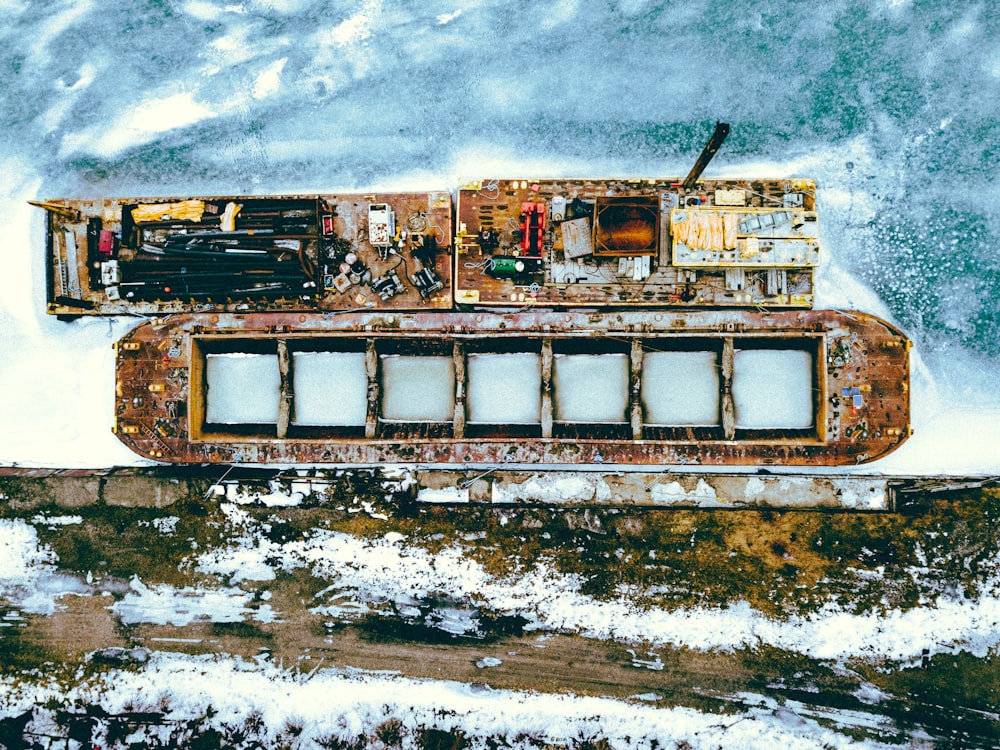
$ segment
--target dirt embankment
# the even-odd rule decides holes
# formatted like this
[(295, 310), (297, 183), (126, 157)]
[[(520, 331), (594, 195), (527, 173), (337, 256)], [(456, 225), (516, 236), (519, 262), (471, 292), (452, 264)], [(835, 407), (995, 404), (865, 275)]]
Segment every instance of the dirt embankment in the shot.
[[(922, 722), (945, 735), (960, 724), (1000, 728), (989, 716), (1000, 701), (1000, 662), (963, 653), (934, 655), (918, 665), (852, 660), (848, 667), (772, 647), (745, 647), (730, 651), (704, 651), (664, 645), (662, 633), (629, 642), (552, 629), (531, 620), (531, 613), (501, 612), (445, 590), (423, 599), (368, 601), (318, 569), (270, 562), (271, 577), (217, 572), (202, 563), (211, 553), (260, 540), (279, 552), (328, 532), (363, 541), (395, 536), (431, 555), (454, 548), (495, 578), (514, 580), (542, 561), (557, 573), (580, 581), (579, 592), (598, 602), (624, 602), (636, 608), (726, 607), (743, 601), (770, 617), (808, 616), (830, 601), (854, 613), (908, 608), (951, 591), (975, 598), (997, 570), (1000, 491), (986, 488), (915, 497), (904, 512), (875, 514), (818, 512), (657, 510), (635, 508), (443, 507), (414, 504), (410, 494), (393, 495), (378, 481), (345, 476), (323, 496), (291, 507), (240, 506), (239, 520), (207, 493), (208, 478), (177, 484), (170, 502), (146, 495), (143, 507), (126, 507), (104, 492), (98, 501), (69, 508), (46, 501), (44, 489), (29, 501), (12, 502), (9, 490), (0, 511), (3, 518), (33, 526), (40, 547), (51, 551), (53, 573), (76, 581), (75, 593), (62, 596), (53, 614), (26, 614), (10, 598), (0, 654), (6, 673), (70, 673), (107, 647), (264, 657), (300, 672), (347, 667), (424, 678), (455, 680), (481, 687), (601, 695), (726, 711), (738, 705), (743, 690), (901, 719), (918, 707)], [(185, 612), (203, 591), (223, 590), (239, 600), (238, 613)], [(172, 602), (162, 614), (129, 608), (138, 588)], [(865, 685), (875, 685), (887, 697), (874, 707), (857, 698)]]

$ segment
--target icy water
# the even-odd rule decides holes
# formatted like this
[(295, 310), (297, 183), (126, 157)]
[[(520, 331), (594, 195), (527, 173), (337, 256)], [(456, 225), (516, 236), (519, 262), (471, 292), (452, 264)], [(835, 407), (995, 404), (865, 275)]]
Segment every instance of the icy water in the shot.
[(826, 258), (873, 289), (929, 355), (958, 352), (994, 361), (1000, 354), (1000, 271), (996, 182), (1000, 77), (998, 12), (994, 3), (886, 2), (769, 3), (627, 2), (610, 3), (425, 0), (414, 2), (276, 0), (251, 2), (1, 2), (4, 80), (2, 119), (6, 183), (40, 179), (38, 194), (66, 194), (258, 191), (395, 184), (450, 187), (456, 177), (498, 173), (664, 175), (684, 174), (717, 118), (734, 126), (713, 172), (814, 175), (819, 182)]
[[(685, 175), (717, 119), (732, 123), (732, 132), (708, 175), (812, 176), (818, 181), (824, 255), (817, 294), (821, 306), (867, 309), (898, 321), (916, 341), (914, 398), (918, 439), (951, 443), (965, 436), (978, 446), (1000, 438), (1000, 226), (996, 185), (1000, 51), (996, 3), (986, 2), (746, 2), (507, 2), (503, 0), (340, 1), (276, 0), (132, 0), (124, 2), (0, 0), (4, 93), (0, 101), (0, 165), (4, 185), (3, 230), (8, 267), (0, 286), (7, 315), (22, 319), (42, 288), (42, 269), (32, 255), (40, 238), (40, 217), (23, 200), (63, 195), (217, 193), (383, 187), (452, 189), (464, 176)], [(1000, 447), (992, 457), (931, 445), (907, 451), (936, 454), (936, 469), (987, 471), (1000, 467)], [(927, 420), (961, 411), (964, 416), (922, 430)], [(892, 468), (912, 471), (928, 461), (911, 458)]]

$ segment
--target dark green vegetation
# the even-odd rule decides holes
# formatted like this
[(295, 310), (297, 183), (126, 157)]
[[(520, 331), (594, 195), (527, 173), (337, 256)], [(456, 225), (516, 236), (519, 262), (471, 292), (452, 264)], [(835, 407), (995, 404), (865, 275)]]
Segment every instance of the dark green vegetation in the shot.
[[(73, 510), (50, 508), (36, 508), (29, 516), (62, 516), (70, 514), (81, 516), (84, 522), (78, 524), (46, 526), (43, 522), (36, 525), (39, 541), (52, 549), (58, 559), (60, 569), (85, 577), (89, 574), (126, 581), (135, 576), (148, 583), (162, 583), (176, 585), (194, 585), (209, 581), (183, 566), (185, 559), (197, 549), (205, 549), (224, 541), (226, 534), (221, 525), (217, 503), (193, 499), (165, 509), (147, 508), (131, 508), (95, 505)], [(171, 518), (172, 533), (163, 533), (156, 522)]]

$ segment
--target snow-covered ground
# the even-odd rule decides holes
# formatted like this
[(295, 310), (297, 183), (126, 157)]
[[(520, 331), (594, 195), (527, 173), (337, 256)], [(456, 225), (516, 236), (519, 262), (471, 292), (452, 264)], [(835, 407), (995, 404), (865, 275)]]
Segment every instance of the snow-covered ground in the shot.
[[(220, 583), (215, 588), (149, 585), (134, 577), (127, 592), (109, 607), (125, 623), (168, 623), (181, 626), (197, 621), (226, 622), (271, 622), (282, 617), (266, 603), (249, 606), (255, 592), (268, 601), (267, 586), (279, 573), (305, 569), (336, 593), (336, 604), (314, 603), (311, 611), (337, 619), (349, 611), (352, 617), (384, 611), (388, 603), (399, 612), (440, 595), (463, 605), (526, 619), (526, 630), (577, 633), (589, 638), (706, 650), (731, 650), (763, 646), (787, 648), (814, 658), (844, 662), (856, 658), (872, 661), (911, 662), (924, 656), (963, 650), (983, 658), (1000, 644), (1000, 556), (991, 560), (979, 597), (965, 597), (959, 592), (923, 599), (916, 607), (854, 613), (851, 607), (829, 603), (811, 616), (769, 617), (742, 601), (726, 607), (639, 607), (629, 602), (642, 591), (624, 591), (613, 602), (581, 593), (582, 578), (560, 572), (543, 560), (515, 577), (498, 577), (488, 572), (465, 545), (455, 544), (434, 553), (394, 531), (372, 540), (318, 528), (304, 540), (281, 543), (267, 539), (266, 528), (238, 507), (226, 505), (233, 535), (228, 545), (191, 553), (184, 566), (214, 576)], [(34, 527), (23, 521), (0, 521), (0, 594), (27, 612), (54, 612), (62, 596), (88, 593), (88, 583), (56, 572), (54, 554), (39, 543)]]
[[(682, 707), (664, 708), (641, 705), (656, 696), (638, 695), (629, 700), (496, 690), (463, 683), (412, 679), (329, 669), (310, 674), (279, 668), (267, 662), (252, 663), (228, 657), (184, 657), (157, 653), (139, 672), (115, 670), (65, 690), (54, 684), (22, 690), (8, 688), (2, 702), (3, 712), (12, 715), (44, 703), (98, 705), (109, 712), (166, 710), (166, 719), (175, 722), (194, 720), (201, 731), (210, 727), (233, 735), (236, 728), (249, 729), (248, 743), (259, 741), (270, 747), (287, 741), (300, 748), (332, 747), (331, 740), (347, 744), (367, 738), (362, 747), (386, 747), (374, 738), (393, 722), (402, 747), (418, 747), (419, 733), (431, 729), (463, 736), (469, 748), (582, 747), (588, 741), (604, 740), (610, 748), (690, 747), (879, 748), (896, 745), (854, 741), (847, 731), (837, 731), (762, 696), (741, 696), (750, 707), (735, 714), (715, 714)], [(147, 726), (131, 739), (167, 737), (174, 727)]]
[[(306, 605), (314, 616), (346, 622), (389, 611), (401, 617), (428, 601), (446, 599), (454, 604), (436, 623), (443, 631), (462, 636), (474, 630), (476, 610), (523, 617), (526, 631), (573, 633), (590, 639), (634, 645), (649, 656), (635, 656), (635, 665), (663, 669), (658, 650), (745, 651), (767, 648), (790, 651), (845, 668), (854, 662), (912, 667), (934, 655), (964, 652), (987, 658), (1000, 645), (1000, 554), (986, 561), (987, 574), (976, 597), (957, 592), (929, 597), (906, 609), (888, 607), (857, 613), (831, 602), (811, 615), (779, 618), (762, 613), (745, 602), (723, 607), (651, 607), (632, 604), (640, 589), (601, 599), (582, 592), (583, 578), (561, 572), (543, 558), (515, 577), (490, 574), (472, 553), (476, 540), (454, 543), (435, 551), (395, 531), (366, 539), (330, 530), (314, 529), (301, 539), (282, 542), (267, 538), (268, 524), (235, 503), (223, 502), (225, 542), (190, 551), (181, 567), (217, 583), (178, 587), (134, 579), (105, 606), (124, 625), (170, 625), (183, 628), (193, 623), (280, 623), (286, 614), (271, 606), (271, 590), (279, 577), (302, 569), (327, 587)], [(484, 686), (338, 668), (307, 660), (288, 670), (264, 657), (249, 661), (225, 654), (209, 657), (153, 652), (139, 669), (107, 669), (94, 676), (44, 680), (9, 677), (0, 681), (0, 712), (11, 717), (32, 706), (82, 702), (111, 712), (164, 710), (166, 720), (230, 731), (258, 715), (260, 738), (277, 744), (293, 726), (303, 748), (335, 738), (342, 741), (374, 736), (395, 718), (403, 723), (396, 729), (416, 747), (420, 730), (459, 732), (479, 748), (491, 737), (501, 747), (532, 747), (602, 738), (612, 747), (654, 747), (684, 742), (693, 747), (761, 747), (775, 742), (788, 747), (881, 747), (877, 741), (857, 742), (849, 730), (862, 721), (871, 737), (892, 736), (900, 731), (887, 716), (830, 710), (818, 724), (811, 708), (750, 693), (732, 699), (740, 705), (725, 713), (648, 705), (660, 698), (638, 694), (627, 700), (490, 689)], [(81, 524), (81, 516), (36, 514), (29, 519), (0, 520), (0, 596), (24, 613), (45, 616), (66, 605), (66, 596), (101, 596), (101, 587), (90, 579), (61, 572), (56, 554), (39, 540), (38, 529)], [(149, 523), (162, 535), (173, 536), (179, 518), (166, 513)], [(276, 492), (266, 498), (268, 507), (295, 505), (296, 496)], [(502, 664), (503, 659), (487, 655), (476, 665), (486, 669)], [(872, 686), (869, 704), (885, 699)], [(46, 722), (44, 711), (34, 717), (37, 727)], [(151, 737), (168, 730), (150, 726)], [(928, 571), (912, 569), (915, 579)]]

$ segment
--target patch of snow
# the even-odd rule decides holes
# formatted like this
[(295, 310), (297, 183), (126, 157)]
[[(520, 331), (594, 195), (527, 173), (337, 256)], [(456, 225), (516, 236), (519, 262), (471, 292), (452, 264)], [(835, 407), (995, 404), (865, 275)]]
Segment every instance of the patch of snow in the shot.
[(811, 353), (803, 351), (774, 349), (740, 350), (735, 351), (732, 390), (737, 427), (752, 429), (804, 429), (812, 427), (814, 422), (813, 405), (813, 361)]
[(337, 619), (343, 622), (348, 622), (378, 611), (371, 603), (361, 601), (349, 593), (345, 592), (334, 596), (321, 606), (311, 608), (310, 611), (315, 614)]
[(464, 10), (460, 8), (452, 12), (440, 14), (436, 18), (437, 25), (444, 25), (454, 20), (461, 15)]
[(363, 4), (362, 8), (333, 28), (323, 31), (323, 37), (330, 40), (339, 46), (357, 45), (369, 39), (372, 34), (372, 29), (381, 10), (381, 2), (369, 0)]
[(71, 525), (81, 524), (83, 520), (81, 515), (72, 515), (46, 516), (42, 514), (37, 514), (32, 519), (32, 523), (44, 526), (51, 527)]
[(573, 355), (557, 354), (553, 358), (553, 399), (554, 419), (561, 422), (580, 423), (623, 423), (627, 422), (629, 378), (629, 358), (623, 354), (577, 354)]
[(394, 602), (403, 607), (445, 596), (457, 603), (464, 602), (502, 614), (517, 614), (527, 621), (526, 629), (569, 630), (588, 637), (693, 648), (701, 650), (753, 648), (761, 644), (791, 649), (818, 658), (836, 660), (855, 658), (906, 660), (920, 655), (925, 648), (934, 653), (961, 648), (981, 656), (1000, 643), (1000, 579), (988, 582), (979, 600), (942, 597), (911, 609), (853, 614), (830, 603), (813, 615), (774, 620), (742, 601), (726, 607), (638, 608), (627, 598), (600, 600), (581, 592), (582, 577), (560, 573), (543, 561), (512, 578), (493, 577), (458, 544), (433, 553), (392, 534), (378, 540), (364, 540), (337, 532), (316, 529), (308, 538), (279, 544), (257, 540), (211, 553), (211, 561), (203, 569), (234, 575), (241, 567), (272, 566), (288, 571), (303, 567), (362, 602)]
[(641, 398), (645, 411), (647, 423), (658, 425), (717, 425), (720, 421), (720, 399), (718, 355), (713, 351), (648, 352), (644, 354), (641, 387)]
[(232, 504), (222, 504), (222, 510), (227, 518), (227, 522), (235, 529), (254, 530), (236, 537), (233, 544), (225, 547), (208, 550), (200, 554), (195, 565), (196, 571), (228, 578), (229, 585), (234, 585), (243, 581), (265, 581), (274, 580), (275, 572), (270, 560), (278, 550), (277, 545), (264, 537), (256, 523), (247, 511)]
[(857, 690), (852, 693), (860, 702), (869, 705), (874, 705), (882, 702), (891, 697), (876, 686), (871, 683), (863, 681)]
[(253, 98), (258, 100), (266, 98), (276, 94), (280, 89), (281, 75), (288, 58), (282, 58), (275, 61), (257, 75), (254, 81), (252, 92)]
[(269, 605), (262, 605), (257, 611), (249, 608), (253, 594), (234, 588), (213, 590), (189, 587), (179, 589), (166, 585), (147, 586), (137, 577), (133, 577), (129, 591), (124, 597), (109, 608), (125, 624), (148, 623), (181, 627), (204, 621), (219, 623), (243, 622), (247, 617), (260, 622), (271, 622), (275, 620), (275, 614)]
[(655, 702), (663, 699), (664, 696), (654, 692), (648, 692), (646, 693), (636, 694), (628, 697), (633, 699), (638, 700), (650, 702)]
[[(769, 710), (772, 716), (786, 726), (792, 728), (811, 726), (813, 721), (820, 720), (826, 725), (850, 731), (860, 729), (872, 731), (878, 734), (891, 736), (898, 733), (898, 729), (890, 718), (881, 714), (841, 708), (828, 708), (816, 705), (808, 705), (798, 701), (787, 699), (780, 702), (773, 697), (749, 692), (740, 692), (730, 697), (747, 706)], [(909, 735), (911, 740), (924, 739), (919, 730)], [(923, 747), (923, 744), (913, 743), (917, 747)]]
[(64, 595), (88, 593), (89, 587), (76, 577), (57, 572), (55, 567), (56, 557), (50, 548), (40, 544), (35, 528), (21, 520), (0, 519), (0, 596), (25, 612), (35, 614), (52, 614), (58, 607), (58, 599)]
[(658, 654), (652, 652), (648, 652), (644, 655), (651, 658), (642, 659), (633, 649), (627, 649), (632, 658), (632, 666), (638, 668), (643, 668), (655, 671), (662, 671), (665, 666)]
[(217, 497), (224, 496), (228, 503), (243, 505), (259, 504), (268, 507), (287, 507), (299, 505), (306, 495), (311, 494), (314, 488), (312, 484), (307, 481), (293, 481), (290, 487), (284, 487), (279, 480), (273, 480), (269, 482), (268, 491), (264, 492), (239, 482), (226, 481), (212, 486), (211, 490)]
[(506, 424), (536, 424), (540, 421), (541, 405), (541, 356), (533, 353), (469, 354), (467, 366), (467, 397), (468, 419), (469, 423)]
[(716, 491), (704, 478), (699, 478), (695, 488), (689, 492), (679, 481), (653, 483), (649, 488), (651, 501), (657, 505), (691, 504), (708, 507), (718, 505), (724, 505), (718, 498)]
[(495, 503), (514, 503), (526, 501), (557, 504), (579, 502), (587, 502), (610, 498), (610, 492), (605, 482), (598, 476), (560, 474), (554, 477), (544, 474), (537, 474), (520, 483), (493, 480), (491, 491), (491, 500)]
[(300, 425), (343, 426), (363, 426), (366, 420), (367, 406), (367, 390), (366, 357), (363, 352), (292, 352), (293, 366), (292, 372), (294, 400), (293, 424)]
[[(716, 714), (685, 707), (660, 708), (612, 698), (482, 689), (462, 683), (401, 678), (385, 672), (323, 669), (306, 673), (281, 669), (266, 661), (251, 663), (231, 657), (153, 653), (141, 669), (112, 670), (63, 689), (54, 681), (28, 689), (0, 680), (7, 715), (14, 715), (33, 706), (91, 704), (113, 713), (135, 710), (137, 695), (148, 705), (168, 705), (166, 719), (177, 722), (197, 720), (200, 727), (226, 732), (243, 725), (251, 713), (263, 719), (256, 740), (264, 746), (278, 745), (278, 735), (291, 723), (300, 728), (295, 745), (307, 747), (334, 743), (353, 744), (360, 737), (374, 737), (376, 728), (393, 718), (400, 718), (404, 741), (424, 729), (463, 733), (477, 746), (494, 736), (513, 748), (572, 745), (587, 737), (604, 738), (612, 748), (650, 748), (685, 744), (693, 748), (738, 747), (889, 747), (871, 742), (860, 744), (847, 735), (803, 715), (797, 706), (782, 709), (775, 703), (747, 698), (746, 708), (734, 713)], [(131, 739), (140, 742), (158, 727), (139, 728)], [(636, 696), (640, 700), (659, 700), (653, 693)]]
[(847, 508), (853, 508), (861, 510), (883, 510), (888, 509), (889, 499), (883, 489), (877, 489), (866, 483), (861, 479), (856, 480), (844, 479), (835, 479), (831, 481), (834, 487), (841, 506)]
[(379, 511), (375, 511), (375, 503), (368, 501), (361, 501), (361, 507), (368, 516), (375, 519), (384, 520), (388, 520), (388, 515)]
[(280, 393), (280, 375), (277, 355), (238, 353), (208, 354), (205, 358), (205, 376), (206, 388), (205, 421), (214, 424), (275, 424), (278, 420)]
[(275, 572), (268, 560), (276, 545), (265, 539), (252, 540), (245, 537), (238, 545), (212, 550), (203, 553), (199, 556), (196, 571), (227, 577), (230, 585), (235, 585), (243, 581), (269, 581), (275, 579)]
[(421, 612), (423, 624), (449, 634), (457, 636), (468, 636), (477, 637), (481, 635), (478, 610), (448, 605), (433, 607), (425, 616)]
[(165, 535), (172, 535), (175, 531), (177, 523), (181, 520), (176, 516), (168, 516), (165, 517), (154, 519), (151, 523), (159, 532)]
[[(455, 376), (454, 363), (451, 357), (439, 356), (382, 355), (380, 359), (381, 377), (381, 419), (392, 422), (451, 422), (455, 412)], [(367, 405), (367, 383), (363, 360), (359, 385), (362, 397), (362, 424), (364, 424), (364, 410)]]
[(451, 504), (470, 502), (469, 492), (468, 488), (453, 487), (437, 488), (422, 488), (418, 490), (417, 499), (418, 502)]
[(198, 101), (191, 92), (182, 91), (174, 94), (152, 96), (125, 109), (115, 122), (101, 124), (77, 133), (67, 133), (62, 140), (60, 155), (64, 157), (79, 153), (91, 154), (100, 157), (111, 157), (125, 150), (143, 145), (156, 138), (159, 134), (189, 126), (202, 120), (216, 117), (217, 113), (209, 106)]

